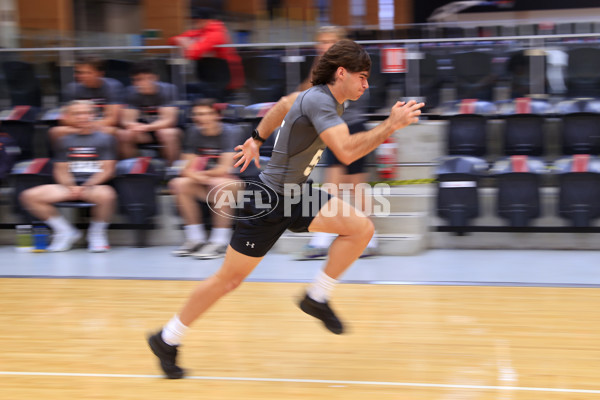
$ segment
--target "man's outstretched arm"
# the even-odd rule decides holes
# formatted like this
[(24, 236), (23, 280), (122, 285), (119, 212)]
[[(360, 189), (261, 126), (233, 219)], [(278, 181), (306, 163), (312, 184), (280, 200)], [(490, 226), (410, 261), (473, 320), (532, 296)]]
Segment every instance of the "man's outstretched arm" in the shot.
[(350, 136), (347, 124), (340, 124), (327, 129), (322, 132), (320, 136), (323, 141), (341, 162), (347, 165), (360, 158), (368, 154), (375, 149), (397, 130), (417, 122), (421, 113), (421, 108), (425, 105), (412, 100), (407, 103), (397, 102), (392, 108), (389, 117), (373, 129), (351, 135)]

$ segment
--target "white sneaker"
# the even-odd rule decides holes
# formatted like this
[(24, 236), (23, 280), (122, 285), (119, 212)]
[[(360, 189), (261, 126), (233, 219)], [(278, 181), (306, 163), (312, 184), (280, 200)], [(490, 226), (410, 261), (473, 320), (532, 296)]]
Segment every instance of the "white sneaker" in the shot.
[(186, 241), (182, 246), (172, 252), (172, 255), (179, 257), (182, 257), (189, 256), (194, 253), (200, 250), (207, 243), (203, 242), (196, 242)]
[(77, 230), (73, 230), (65, 233), (58, 233), (54, 234), (52, 240), (51, 244), (47, 248), (47, 252), (61, 252), (70, 250), (75, 242), (77, 242), (81, 237), (81, 233)]
[(110, 247), (107, 238), (106, 231), (102, 231), (94, 232), (88, 232), (87, 238), (88, 242), (88, 251), (96, 253), (109, 251)]
[(208, 243), (197, 251), (190, 255), (197, 259), (214, 259), (224, 257), (228, 247), (228, 245), (224, 244)]

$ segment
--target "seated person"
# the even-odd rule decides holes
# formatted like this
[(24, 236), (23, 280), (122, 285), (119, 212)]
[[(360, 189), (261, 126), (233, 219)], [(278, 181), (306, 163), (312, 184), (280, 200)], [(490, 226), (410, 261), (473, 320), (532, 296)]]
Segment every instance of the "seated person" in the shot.
[(234, 149), (241, 137), (241, 127), (222, 123), (211, 99), (196, 100), (192, 109), (193, 125), (188, 128), (182, 158), (185, 164), (180, 176), (170, 181), (170, 190), (175, 196), (179, 210), (184, 220), (185, 243), (172, 253), (177, 256), (193, 256), (200, 259), (210, 259), (224, 256), (231, 236), (232, 219), (225, 217), (232, 213), (227, 204), (220, 208), (218, 213), (211, 213), (213, 227), (209, 239), (201, 220), (201, 211), (196, 200), (201, 200), (214, 204), (218, 202), (217, 193), (209, 192), (216, 186), (231, 183), (227, 188), (235, 192), (235, 182), (240, 182), (234, 174)]
[(92, 252), (106, 252), (109, 248), (106, 229), (115, 209), (116, 193), (112, 186), (105, 184), (114, 177), (116, 161), (116, 144), (113, 136), (94, 130), (93, 118), (94, 104), (88, 101), (77, 100), (72, 102), (66, 107), (65, 114), (78, 132), (59, 138), (56, 147), (56, 156), (53, 173), (56, 184), (41, 185), (23, 191), (20, 196), (21, 203), (28, 212), (46, 223), (53, 230), (53, 239), (47, 250), (56, 252), (69, 250), (82, 234), (58, 212), (54, 204), (59, 202), (79, 200), (95, 204), (92, 210), (92, 220), (87, 234), (88, 250)]
[(170, 165), (179, 158), (180, 152), (181, 131), (177, 127), (179, 111), (175, 103), (178, 99), (177, 89), (175, 85), (158, 81), (158, 77), (153, 70), (151, 65), (146, 62), (141, 62), (133, 66), (131, 74), (133, 85), (127, 88), (125, 97), (126, 107), (122, 113), (122, 124), (125, 129), (119, 129), (118, 134), (120, 153), (123, 158), (130, 158), (136, 156), (137, 150), (136, 143), (159, 143), (162, 147), (162, 155)]
[[(104, 69), (102, 60), (91, 57), (84, 57), (75, 61), (75, 78), (76, 82), (71, 82), (67, 87), (63, 97), (66, 102), (77, 100), (90, 100), (95, 106), (95, 119), (93, 122), (95, 131), (100, 131), (111, 134), (115, 134), (119, 122), (120, 112), (123, 101), (123, 85), (118, 81), (114, 79), (104, 77)], [(63, 118), (60, 125), (50, 129), (49, 134), (54, 144), (59, 137), (78, 132), (78, 128), (71, 126), (71, 122), (67, 118)]]

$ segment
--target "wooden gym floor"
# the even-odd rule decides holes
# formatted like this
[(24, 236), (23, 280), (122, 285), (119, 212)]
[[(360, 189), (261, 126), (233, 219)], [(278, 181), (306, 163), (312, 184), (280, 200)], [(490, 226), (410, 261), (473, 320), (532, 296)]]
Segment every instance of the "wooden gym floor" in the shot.
[(69, 279), (0, 278), (0, 398), (13, 400), (30, 399), (339, 399), (427, 399), (600, 399), (600, 288), (340, 284), (336, 290), (333, 305), (348, 326), (349, 333), (339, 336), (328, 333), (318, 322), (302, 313), (295, 304), (306, 284), (277, 282), (247, 282), (219, 303), (189, 331), (181, 351), (181, 364), (189, 370), (189, 379), (174, 381), (163, 379), (154, 357), (146, 346), (145, 335), (161, 326), (179, 309), (195, 282), (169, 280)]

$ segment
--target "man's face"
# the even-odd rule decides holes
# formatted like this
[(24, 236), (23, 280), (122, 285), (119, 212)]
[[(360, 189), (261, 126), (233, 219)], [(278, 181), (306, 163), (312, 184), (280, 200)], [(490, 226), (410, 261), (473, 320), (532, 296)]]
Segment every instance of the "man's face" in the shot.
[(332, 46), (342, 38), (333, 33), (321, 33), (317, 38), (317, 42), (316, 47), (318, 55), (321, 56)]
[(91, 105), (81, 104), (74, 104), (69, 106), (67, 114), (69, 122), (75, 127), (83, 131), (88, 131), (92, 124), (93, 118), (94, 117), (93, 110)]
[(157, 75), (150, 73), (139, 73), (132, 77), (133, 84), (135, 85), (139, 93), (144, 94), (151, 94), (155, 93), (155, 83), (157, 80)]
[(369, 86), (368, 82), (369, 72), (367, 71), (357, 72), (353, 73), (346, 70), (346, 79), (344, 79), (344, 92), (347, 98), (354, 101), (361, 97), (364, 92)]
[(219, 120), (219, 116), (217, 112), (211, 107), (207, 106), (195, 106), (192, 111), (192, 118), (195, 124), (200, 128), (209, 130), (215, 126)]
[(87, 64), (76, 64), (75, 67), (75, 78), (77, 82), (87, 87), (93, 87), (97, 86), (98, 79), (102, 77), (103, 73), (92, 66)]

